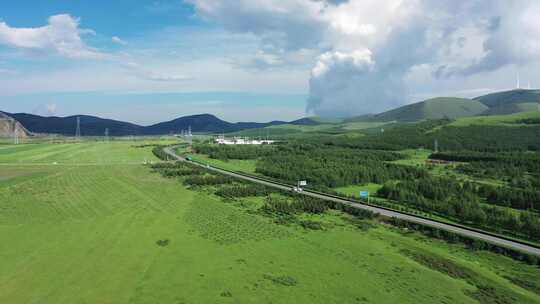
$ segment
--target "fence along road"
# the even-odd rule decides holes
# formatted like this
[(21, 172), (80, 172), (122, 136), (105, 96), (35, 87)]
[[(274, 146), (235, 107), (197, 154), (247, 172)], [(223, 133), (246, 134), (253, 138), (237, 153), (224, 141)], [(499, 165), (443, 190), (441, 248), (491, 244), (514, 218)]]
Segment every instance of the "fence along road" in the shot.
[[(421, 224), (432, 227), (451, 232), (464, 236), (484, 241), (496, 245), (516, 250), (533, 255), (540, 256), (540, 248), (534, 246), (473, 229), (468, 228), (463, 226), (453, 225), (429, 219), (374, 206), (369, 206), (327, 194), (305, 190), (297, 193), (308, 196), (335, 202), (353, 207), (370, 211), (386, 217), (396, 218), (410, 222)], [(271, 181), (248, 175), (241, 174), (188, 160), (178, 155), (174, 151), (174, 147), (165, 147), (164, 152), (174, 159), (180, 161), (185, 161), (193, 164), (221, 174), (283, 190), (288, 191), (292, 191), (293, 186)]]

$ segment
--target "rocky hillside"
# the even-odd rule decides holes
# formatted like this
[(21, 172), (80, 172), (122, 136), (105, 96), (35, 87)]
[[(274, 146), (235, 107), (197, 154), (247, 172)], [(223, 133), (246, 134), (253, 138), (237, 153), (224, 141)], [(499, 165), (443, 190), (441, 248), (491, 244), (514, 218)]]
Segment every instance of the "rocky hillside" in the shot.
[(1, 112), (0, 113), (0, 137), (13, 137), (14, 133), (14, 128), (17, 133), (19, 137), (23, 138), (28, 137), (30, 133), (26, 129), (23, 125), (9, 116)]

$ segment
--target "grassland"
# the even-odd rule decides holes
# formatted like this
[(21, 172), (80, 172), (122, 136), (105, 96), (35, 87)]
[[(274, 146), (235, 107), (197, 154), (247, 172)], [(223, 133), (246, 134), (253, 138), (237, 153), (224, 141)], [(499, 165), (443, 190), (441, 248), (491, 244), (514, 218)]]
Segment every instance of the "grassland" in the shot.
[(231, 136), (240, 136), (259, 137), (270, 136), (274, 138), (300, 138), (307, 135), (312, 135), (320, 133), (339, 134), (345, 132), (372, 129), (380, 127), (388, 124), (385, 122), (343, 122), (339, 120), (320, 121), (320, 123), (315, 125), (299, 125), (289, 124), (277, 125), (259, 129), (245, 130), (229, 134)]
[(525, 112), (506, 115), (481, 116), (475, 117), (470, 117), (460, 118), (451, 123), (450, 126), (462, 127), (466, 126), (477, 125), (504, 126), (523, 126), (527, 124), (520, 123), (521, 120), (528, 119), (540, 119), (540, 111), (534, 111), (532, 112)]
[[(276, 225), (271, 219), (251, 212), (244, 205), (261, 203), (254, 199), (245, 199), (242, 204), (226, 203), (209, 193), (189, 190), (176, 180), (162, 178), (140, 163), (145, 160), (156, 161), (151, 154), (151, 147), (137, 148), (141, 142), (84, 143), (56, 145), (0, 146), (0, 303), (348, 303), (488, 303), (494, 299), (483, 295), (481, 285), (492, 288), (511, 303), (539, 303), (540, 270), (488, 252), (475, 252), (376, 223), (369, 230), (357, 228), (347, 216), (337, 213), (314, 216), (310, 219), (324, 222), (324, 231), (313, 231), (294, 226)], [(472, 277), (454, 276), (454, 268)], [(436, 260), (439, 264), (427, 263)]]
[(61, 143), (57, 144), (43, 143), (33, 143), (18, 145), (0, 145), (0, 164), (10, 164), (14, 163), (29, 164), (75, 164), (79, 165), (84, 164), (115, 164), (142, 163), (151, 156), (152, 147), (145, 145), (154, 144), (169, 144), (174, 142), (169, 139), (162, 140), (120, 141), (108, 143), (102, 141), (74, 143)]
[(345, 123), (340, 127), (344, 130), (348, 130), (346, 131), (353, 130), (362, 130), (375, 128), (380, 127), (386, 124), (388, 124), (384, 122), (347, 122), (349, 123)]
[(359, 192), (362, 191), (369, 191), (370, 195), (372, 196), (376, 195), (376, 193), (382, 186), (378, 184), (370, 183), (369, 184), (361, 185), (351, 185), (351, 186), (335, 188), (334, 190), (338, 192), (349, 196), (353, 196), (357, 198), (359, 197)]
[(237, 160), (231, 159), (226, 161), (217, 159), (213, 159), (203, 154), (190, 154), (193, 158), (195, 160), (228, 170), (244, 172), (254, 174), (256, 167), (256, 160)]

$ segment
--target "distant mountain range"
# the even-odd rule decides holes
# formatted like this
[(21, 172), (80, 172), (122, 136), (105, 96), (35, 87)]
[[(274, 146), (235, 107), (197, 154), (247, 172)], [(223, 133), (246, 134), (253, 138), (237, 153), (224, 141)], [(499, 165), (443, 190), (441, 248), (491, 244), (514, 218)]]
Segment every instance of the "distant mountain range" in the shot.
[(158, 135), (174, 133), (178, 133), (189, 128), (194, 132), (222, 133), (232, 132), (246, 129), (263, 128), (268, 126), (284, 124), (291, 124), (304, 125), (317, 123), (308, 118), (304, 118), (290, 122), (280, 121), (272, 121), (267, 123), (247, 122), (232, 123), (222, 120), (211, 114), (201, 114), (181, 117), (170, 121), (159, 123), (149, 126), (142, 126), (132, 123), (85, 115), (81, 115), (64, 117), (46, 117), (37, 115), (22, 113), (17, 113), (13, 114), (0, 112), (5, 117), (10, 117), (16, 120), (30, 132), (37, 134), (57, 134), (71, 136), (75, 134), (77, 117), (80, 119), (81, 133), (84, 136), (103, 136), (107, 128), (110, 136), (142, 135)]
[[(181, 117), (173, 120), (148, 126), (143, 126), (126, 122), (85, 115), (62, 117), (46, 117), (37, 115), (21, 113), (12, 114), (0, 112), (0, 136), (12, 134), (12, 123), (8, 122), (9, 118), (18, 121), (17, 127), (21, 134), (58, 134), (70, 136), (75, 134), (77, 117), (80, 117), (82, 136), (102, 136), (107, 128), (111, 136), (142, 135), (158, 135), (174, 133), (178, 133), (191, 127), (192, 132), (217, 133), (226, 133), (249, 129), (256, 129), (285, 124), (302, 125), (313, 125), (333, 123), (331, 121), (315, 117), (302, 118), (291, 122), (279, 121), (272, 121), (267, 123), (247, 122), (241, 122), (233, 123), (222, 120), (212, 114), (201, 114)], [(375, 115), (364, 115), (346, 119), (344, 122), (365, 122), (369, 121), (382, 122), (413, 122), (428, 119), (454, 118), (484, 115), (499, 115), (538, 110), (540, 106), (540, 90), (533, 90), (518, 89), (514, 90), (494, 93), (470, 99), (450, 97), (439, 97), (404, 106)]]
[(540, 90), (533, 90), (517, 89), (509, 91), (499, 92), (477, 97), (472, 99), (449, 97), (439, 97), (407, 105), (375, 115), (364, 115), (347, 119), (347, 122), (372, 121), (391, 122), (389, 121), (406, 122), (413, 122), (428, 119), (453, 118), (466, 117), (482, 115), (499, 115), (538, 110), (540, 99)]

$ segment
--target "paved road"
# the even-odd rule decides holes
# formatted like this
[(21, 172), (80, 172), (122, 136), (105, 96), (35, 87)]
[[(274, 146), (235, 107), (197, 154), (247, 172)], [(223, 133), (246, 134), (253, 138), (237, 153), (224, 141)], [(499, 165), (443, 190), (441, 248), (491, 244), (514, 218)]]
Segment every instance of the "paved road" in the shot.
[[(474, 238), (485, 241), (489, 243), (505, 247), (540, 256), (540, 248), (538, 248), (478, 231), (468, 229), (464, 227), (458, 227), (440, 222), (398, 212), (372, 206), (365, 205), (344, 199), (337, 198), (333, 196), (316, 193), (308, 191), (302, 191), (301, 194), (322, 199), (340, 203), (356, 208), (367, 210), (388, 217), (398, 218), (409, 222), (422, 224), (451, 232), (468, 237)], [(206, 166), (196, 162), (189, 162), (212, 171), (237, 178), (287, 191), (291, 191), (292, 187), (248, 176), (235, 173), (210, 166)], [(173, 148), (169, 147), (163, 150), (174, 159), (182, 161), (187, 161), (186, 159), (175, 154)]]

